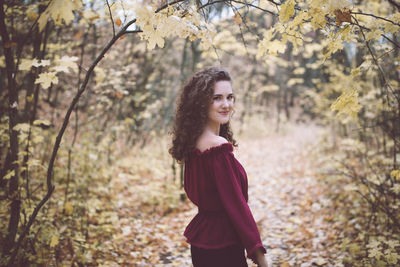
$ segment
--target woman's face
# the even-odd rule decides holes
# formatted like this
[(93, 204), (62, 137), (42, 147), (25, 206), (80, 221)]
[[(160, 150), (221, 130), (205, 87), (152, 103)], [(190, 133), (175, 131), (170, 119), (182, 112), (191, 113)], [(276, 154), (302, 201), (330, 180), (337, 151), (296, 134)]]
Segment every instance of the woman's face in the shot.
[(232, 90), (231, 83), (228, 81), (217, 81), (214, 88), (214, 93), (211, 104), (209, 110), (208, 116), (209, 122), (213, 123), (224, 124), (228, 122), (230, 118), (232, 112), (234, 101), (234, 96)]

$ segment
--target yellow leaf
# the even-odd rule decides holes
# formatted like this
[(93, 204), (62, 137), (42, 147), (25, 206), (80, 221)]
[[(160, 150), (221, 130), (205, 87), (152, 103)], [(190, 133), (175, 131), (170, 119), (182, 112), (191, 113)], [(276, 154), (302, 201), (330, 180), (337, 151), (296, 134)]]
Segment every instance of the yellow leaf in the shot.
[(40, 60), (40, 62), (36, 59), (34, 59), (32, 63), (32, 66), (36, 67), (43, 66), (49, 66), (50, 64), (50, 60)]
[(53, 235), (50, 243), (50, 247), (55, 247), (59, 242), (59, 237), (56, 233), (56, 235)]
[(122, 22), (119, 17), (118, 19), (117, 17), (117, 21), (116, 19), (115, 23), (118, 27), (121, 26)]
[(63, 20), (68, 25), (74, 18), (73, 12), (82, 7), (82, 3), (81, 0), (52, 0), (47, 8), (41, 15), (38, 21), (39, 26), (39, 30), (42, 31), (47, 22), (50, 17), (54, 20), (55, 24), (61, 25)]
[(243, 22), (241, 17), (239, 13), (236, 13), (233, 17), (233, 18), (235, 22), (235, 24), (241, 24)]
[(13, 128), (14, 131), (20, 131), (20, 130), (24, 132), (28, 132), (29, 131), (29, 127), (30, 127), (29, 123), (20, 123), (16, 125)]
[(390, 176), (394, 179), (398, 181), (400, 181), (400, 170), (392, 170), (390, 174)]
[(26, 12), (28, 19), (29, 19), (34, 22), (37, 19), (38, 15), (37, 11), (36, 10), (36, 6), (32, 5), (32, 6), (28, 8)]
[(368, 41), (372, 39), (373, 39), (377, 40), (381, 38), (381, 36), (383, 33), (384, 32), (380, 29), (378, 28), (373, 30), (372, 30), (365, 35), (366, 40)]
[(78, 65), (73, 61), (77, 61), (78, 59), (78, 57), (72, 56), (74, 57), (64, 56), (61, 58), (56, 60), (57, 64), (58, 65), (50, 68), (56, 72), (61, 72), (61, 71), (69, 73), (69, 68), (70, 68), (75, 72), (79, 71), (78, 70)]
[(287, 22), (290, 18), (292, 16), (295, 14), (294, 5), (295, 7), (295, 1), (293, 0), (289, 0), (287, 1), (281, 5), (281, 9), (279, 12), (279, 20), (282, 22)]
[(71, 215), (73, 211), (73, 207), (71, 203), (70, 202), (66, 202), (64, 206), (65, 212), (67, 215)]
[(21, 59), (21, 62), (18, 67), (19, 70), (30, 70), (32, 66), (33, 60), (29, 59)]
[(8, 172), (3, 178), (5, 180), (9, 179), (14, 176), (15, 176), (15, 170), (12, 170)]
[(35, 120), (33, 123), (33, 125), (43, 125), (50, 126), (51, 124), (51, 122), (47, 120)]
[(312, 19), (311, 20), (311, 24), (315, 30), (319, 28), (323, 28), (327, 22), (325, 16), (327, 14), (320, 9), (318, 8), (312, 8), (310, 12), (312, 15), (311, 14)]
[(31, 102), (33, 99), (33, 94), (28, 96), (27, 95), (26, 100), (27, 102)]
[(56, 75), (56, 72), (46, 72), (48, 73), (43, 73), (39, 74), (39, 79), (38, 77), (35, 81), (35, 85), (36, 84), (40, 83), (44, 89), (48, 89), (46, 88), (50, 87), (51, 83), (56, 84), (58, 83), (58, 79)]
[(330, 55), (334, 53), (338, 50), (344, 49), (343, 48), (343, 41), (341, 39), (337, 38), (336, 39), (329, 42), (327, 48), (328, 49), (323, 55), (323, 60), (325, 61)]
[(333, 111), (337, 110), (338, 112), (339, 110), (338, 115), (343, 113), (347, 114), (353, 118), (357, 118), (358, 113), (361, 108), (361, 106), (358, 101), (358, 90), (354, 89), (342, 93), (331, 106), (331, 110)]

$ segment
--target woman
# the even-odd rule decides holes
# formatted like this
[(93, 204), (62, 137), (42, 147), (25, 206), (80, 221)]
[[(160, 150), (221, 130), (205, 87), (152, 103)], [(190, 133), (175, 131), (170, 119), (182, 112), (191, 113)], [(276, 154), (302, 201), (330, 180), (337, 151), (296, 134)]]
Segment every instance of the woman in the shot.
[(233, 146), (237, 146), (230, 127), (230, 118), (233, 110), (234, 96), (232, 91), (230, 74), (225, 70), (217, 67), (211, 67), (195, 73), (184, 86), (179, 98), (174, 125), (172, 146), (168, 152), (179, 162), (185, 164), (184, 181), (184, 189), (189, 199), (197, 206), (199, 211), (186, 228), (184, 234), (191, 246), (192, 263), (196, 267), (237, 267), (247, 266), (244, 250), (247, 252), (247, 256), (260, 266), (267, 266), (264, 255), (266, 251), (261, 242), (259, 232), (251, 212), (247, 204), (247, 178), (245, 170), (232, 154)]

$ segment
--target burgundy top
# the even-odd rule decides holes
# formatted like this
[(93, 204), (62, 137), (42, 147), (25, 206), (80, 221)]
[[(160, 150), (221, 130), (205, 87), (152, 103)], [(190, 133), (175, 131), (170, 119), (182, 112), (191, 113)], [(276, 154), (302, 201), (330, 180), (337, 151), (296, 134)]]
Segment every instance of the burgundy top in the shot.
[(233, 153), (233, 145), (230, 143), (224, 143), (201, 152), (196, 147), (185, 162), (184, 183), (184, 188), (189, 199), (198, 207), (199, 211), (186, 228), (184, 235), (187, 239), (187, 242), (195, 246), (204, 248), (213, 249), (220, 248), (235, 244), (240, 244), (246, 249), (248, 258), (255, 260), (253, 253), (255, 252), (256, 248), (261, 247), (265, 255), (266, 251), (262, 244), (257, 226), (247, 203), (248, 199), (248, 185), (246, 172)]

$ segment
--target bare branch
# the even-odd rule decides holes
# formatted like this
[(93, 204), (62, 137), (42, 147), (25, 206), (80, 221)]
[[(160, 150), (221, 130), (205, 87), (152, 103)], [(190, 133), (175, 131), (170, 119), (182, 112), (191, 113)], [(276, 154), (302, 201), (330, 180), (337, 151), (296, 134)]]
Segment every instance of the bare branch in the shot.
[(113, 33), (113, 37), (115, 37), (115, 29), (114, 22), (110, 6), (108, 0), (106, 0), (106, 3), (108, 7), (110, 17), (112, 25)]
[(56, 156), (63, 136), (66, 129), (68, 125), (70, 116), (73, 111), (76, 104), (78, 103), (79, 99), (85, 90), (90, 78), (90, 77), (98, 63), (102, 60), (104, 56), (110, 49), (119, 38), (124, 35), (128, 27), (135, 23), (137, 19), (133, 19), (126, 24), (105, 46), (100, 53), (95, 59), (90, 66), (85, 76), (85, 78), (68, 109), (66, 114), (61, 128), (56, 138), (56, 141), (54, 145), (52, 154), (49, 163), (47, 171), (47, 186), (48, 190), (46, 194), (35, 208), (26, 226), (21, 234), (15, 247), (8, 263), (8, 266), (13, 266), (16, 256), (24, 238), (29, 231), (30, 228), (43, 205), (46, 203), (51, 196), (55, 188), (56, 187), (52, 184), (53, 174), (53, 169)]
[[(396, 99), (400, 106), (400, 99), (394, 91), (391, 85), (388, 80), (387, 80), (384, 72), (379, 64), (377, 59), (370, 46), (369, 41), (367, 41), (362, 27), (359, 24), (358, 20), (353, 16), (353, 18), (356, 22), (356, 25), (359, 26), (360, 30), (366, 45), (369, 52), (373, 59), (374, 63), (378, 68), (381, 78), (384, 84), (384, 87), (388, 88), (389, 90)], [(387, 96), (388, 98), (388, 93)]]
[(386, 18), (382, 17), (372, 14), (360, 12), (350, 12), (351, 14), (360, 15), (369, 16), (373, 17), (377, 19), (383, 20), (391, 23), (395, 25), (400, 27), (400, 24)]
[[(266, 13), (268, 13), (275, 16), (277, 16), (279, 15), (269, 10), (267, 10), (257, 6), (250, 3), (240, 1), (236, 0), (231, 0), (231, 2), (242, 4), (253, 8), (258, 9)], [(269, 2), (271, 2), (275, 4), (276, 4), (275, 2), (271, 1)]]
[(391, 4), (396, 7), (399, 12), (400, 10), (400, 4), (397, 3), (393, 0), (388, 0), (390, 4)]

